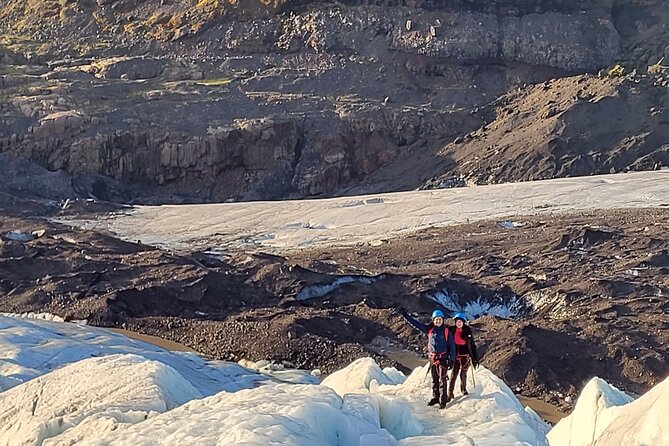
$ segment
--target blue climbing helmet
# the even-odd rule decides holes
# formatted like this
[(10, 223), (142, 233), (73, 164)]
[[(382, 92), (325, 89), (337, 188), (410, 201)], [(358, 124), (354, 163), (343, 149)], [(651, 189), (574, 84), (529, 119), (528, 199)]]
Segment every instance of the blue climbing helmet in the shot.
[(437, 309), (438, 310), (434, 310), (432, 314), (432, 319), (439, 317), (443, 319), (444, 318), (444, 314), (441, 310)]
[(456, 313), (453, 317), (454, 320), (460, 319), (461, 320), (465, 323), (468, 319), (465, 313), (459, 312), (461, 313)]

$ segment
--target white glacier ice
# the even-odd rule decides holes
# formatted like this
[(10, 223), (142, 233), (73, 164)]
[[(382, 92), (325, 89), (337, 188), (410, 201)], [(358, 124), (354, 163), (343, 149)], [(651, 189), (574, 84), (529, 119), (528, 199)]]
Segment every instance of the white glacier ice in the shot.
[[(459, 396), (442, 411), (424, 404), (432, 395), (426, 366), (417, 368), (408, 378), (393, 368), (382, 369), (370, 358), (361, 359), (325, 378), (321, 385), (305, 384), (301, 380), (317, 380), (307, 372), (297, 372), (290, 378), (276, 373), (292, 373), (277, 366), (267, 376), (234, 364), (206, 360), (192, 353), (174, 353), (112, 333), (82, 325), (0, 317), (0, 446), (111, 445), (264, 445), (425, 446), (436, 445), (478, 446), (548, 446), (570, 445), (667, 446), (669, 435), (662, 422), (668, 408), (669, 381), (664, 382), (636, 401), (600, 380), (594, 380), (584, 389), (573, 414), (549, 432), (549, 427), (531, 410), (523, 407), (513, 393), (499, 378), (481, 366), (476, 371), (476, 386), (469, 385), (470, 395)], [(248, 363), (262, 370), (266, 363)]]
[[(652, 171), (512, 183), (440, 190), (427, 190), (387, 193), (376, 195), (323, 199), (184, 205), (138, 206), (127, 212), (118, 212), (108, 218), (102, 218), (58, 221), (88, 229), (108, 230), (125, 239), (170, 248), (205, 246), (210, 250), (213, 243), (219, 248), (242, 245), (248, 248), (249, 241), (265, 250), (283, 251), (318, 246), (351, 246), (362, 243), (370, 243), (429, 228), (490, 219), (503, 219), (519, 215), (553, 214), (596, 209), (661, 207), (669, 201), (669, 171)], [(309, 224), (303, 223), (307, 215)]]
[(325, 445), (347, 445), (354, 446), (391, 445), (396, 443), (391, 435), (370, 422), (365, 413), (375, 409), (358, 404), (348, 405), (332, 390), (324, 386), (279, 384), (230, 393), (221, 393), (205, 399), (193, 401), (181, 407), (134, 425), (125, 430), (112, 432), (97, 438), (91, 438), (79, 444), (90, 446), (128, 446), (194, 444), (205, 446), (237, 444), (252, 445), (289, 445), (302, 446)]
[(143, 421), (153, 414), (170, 410), (202, 395), (174, 369), (160, 362), (147, 360), (142, 356), (117, 354), (100, 358), (91, 358), (76, 362), (0, 393), (0, 445), (46, 445), (71, 444), (88, 436), (94, 431), (97, 435), (114, 430), (123, 424)]
[(636, 400), (598, 377), (594, 378), (587, 383), (578, 399), (573, 412), (557, 424), (548, 434), (549, 446), (669, 446), (669, 424), (665, 421), (669, 412), (669, 377)]
[(382, 370), (372, 358), (362, 358), (353, 362), (349, 366), (330, 375), (322, 381), (322, 385), (329, 387), (342, 396), (348, 393), (359, 392), (363, 392), (370, 389), (374, 380), (377, 384), (399, 384), (404, 381), (405, 376), (395, 368), (387, 368)]
[(231, 391), (252, 387), (259, 381), (267, 380), (267, 376), (255, 374), (237, 364), (218, 361), (206, 361), (196, 354), (183, 352), (169, 352), (159, 347), (129, 338), (120, 334), (84, 325), (0, 316), (0, 387), (5, 388), (16, 385), (69, 364), (92, 357), (99, 357), (118, 353), (123, 354), (132, 353), (150, 360), (162, 362), (176, 370), (204, 395), (211, 395), (223, 390)]

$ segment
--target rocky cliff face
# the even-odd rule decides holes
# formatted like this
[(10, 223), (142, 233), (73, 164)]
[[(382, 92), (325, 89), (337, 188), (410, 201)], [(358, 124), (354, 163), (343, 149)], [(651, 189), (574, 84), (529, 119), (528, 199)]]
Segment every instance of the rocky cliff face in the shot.
[[(658, 63), (669, 40), (668, 7), (659, 1), (594, 1), (501, 1), (347, 2), (340, 4), (284, 1), (275, 3), (171, 0), (72, 2), (1, 1), (0, 6), (0, 151), (34, 161), (51, 170), (63, 170), (72, 175), (106, 175), (127, 185), (136, 200), (157, 202), (316, 196), (383, 189), (412, 188), (463, 172), (462, 154), (444, 153), (442, 147), (493, 122), (497, 112), (488, 104), (520, 86), (607, 68), (620, 61), (630, 70)], [(496, 179), (523, 179), (514, 173), (528, 169), (515, 167), (496, 174)], [(485, 182), (487, 165), (470, 177)], [(528, 122), (542, 118), (531, 110), (521, 118)], [(642, 130), (633, 126), (623, 137), (636, 138)], [(652, 80), (664, 84), (661, 63)], [(661, 140), (666, 129), (660, 126), (651, 140)], [(592, 124), (605, 128), (612, 123), (604, 118)], [(535, 148), (520, 145), (530, 159)], [(648, 165), (631, 160), (631, 167)]]

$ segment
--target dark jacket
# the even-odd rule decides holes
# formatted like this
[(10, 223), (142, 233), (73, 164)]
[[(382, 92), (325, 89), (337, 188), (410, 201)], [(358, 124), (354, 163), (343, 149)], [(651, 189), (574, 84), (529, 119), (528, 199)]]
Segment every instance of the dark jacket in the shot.
[[(477, 349), (475, 342), (473, 338), (472, 331), (470, 327), (465, 324), (462, 328), (462, 335), (466, 342), (464, 346), (465, 353), (470, 355), (474, 363), (478, 365), (479, 359)], [(450, 326), (449, 329), (452, 338), (455, 339), (456, 326)], [(457, 352), (458, 355), (462, 352)]]
[(427, 347), (428, 353), (436, 355), (447, 355), (448, 361), (451, 365), (455, 360), (455, 347), (453, 335), (450, 332), (449, 327), (445, 324), (439, 327), (435, 327), (432, 323), (426, 325), (419, 322), (408, 314), (402, 314), (408, 323), (428, 336), (428, 340)]

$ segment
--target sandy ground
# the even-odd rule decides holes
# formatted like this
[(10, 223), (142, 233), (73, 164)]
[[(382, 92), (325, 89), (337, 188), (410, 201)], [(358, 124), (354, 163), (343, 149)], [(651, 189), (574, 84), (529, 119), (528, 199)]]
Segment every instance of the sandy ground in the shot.
[(552, 214), (585, 210), (589, 211), (622, 208), (648, 208), (669, 206), (669, 170), (608, 175), (425, 191), (418, 191), (317, 200), (257, 202), (193, 205), (139, 206), (125, 212), (97, 220), (65, 219), (61, 221), (88, 229), (111, 231), (124, 239), (169, 248), (208, 247), (259, 247), (281, 251), (305, 247), (350, 245), (366, 242), (372, 245), (379, 244), (385, 239), (431, 227), (436, 227), (489, 219), (511, 218), (519, 215)]
[(521, 395), (516, 395), (522, 404), (531, 408), (543, 419), (554, 425), (555, 424), (568, 415), (560, 411), (554, 406), (542, 400), (535, 398), (525, 397)]
[(198, 353), (193, 349), (180, 343), (161, 338), (161, 337), (144, 334), (123, 329), (111, 328), (110, 330), (136, 340), (142, 341), (162, 348), (170, 351), (189, 352)]

